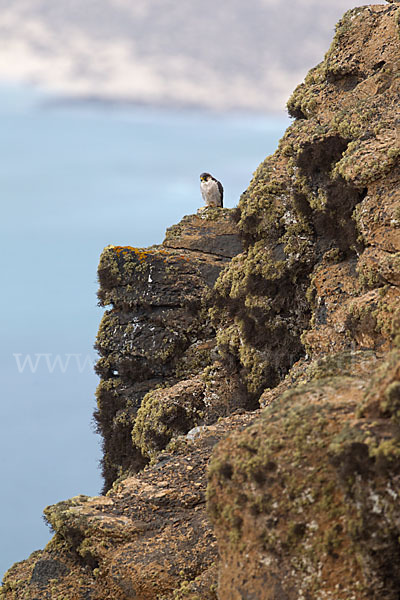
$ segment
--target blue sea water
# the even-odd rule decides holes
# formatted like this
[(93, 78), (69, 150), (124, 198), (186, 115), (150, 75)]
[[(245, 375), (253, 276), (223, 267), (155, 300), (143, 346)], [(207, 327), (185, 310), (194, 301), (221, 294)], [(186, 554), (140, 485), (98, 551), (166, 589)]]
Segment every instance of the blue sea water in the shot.
[(278, 141), (289, 122), (285, 116), (221, 115), (190, 111), (178, 111), (139, 107), (110, 107), (88, 104), (72, 106), (50, 102), (44, 93), (29, 88), (2, 86), (0, 90), (0, 175), (1, 229), (0, 370), (2, 395), (0, 405), (0, 577), (9, 566), (47, 543), (50, 534), (41, 517), (45, 506), (81, 493), (91, 495), (99, 494), (101, 482), (98, 464), (101, 454), (100, 442), (91, 424), (97, 380), (92, 367), (96, 357), (93, 346), (102, 311), (96, 304), (96, 268), (101, 250), (108, 244), (146, 246), (161, 242), (166, 228), (180, 220), (184, 214), (194, 213), (201, 204), (198, 176), (203, 171), (210, 171), (224, 183), (226, 206), (235, 206), (258, 164), (275, 149)]

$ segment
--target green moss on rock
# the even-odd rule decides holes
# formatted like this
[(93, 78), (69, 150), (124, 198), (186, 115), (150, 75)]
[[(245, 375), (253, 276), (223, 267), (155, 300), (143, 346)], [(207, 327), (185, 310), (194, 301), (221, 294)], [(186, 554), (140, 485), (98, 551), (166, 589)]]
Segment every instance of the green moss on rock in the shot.
[[(371, 228), (366, 226), (368, 190), (383, 195), (383, 188), (377, 184), (392, 175), (395, 182), (398, 162), (398, 134), (393, 126), (393, 90), (397, 88), (396, 48), (390, 35), (393, 7), (374, 9), (364, 7), (348, 11), (338, 25), (335, 37), (324, 61), (311, 70), (302, 84), (296, 89), (288, 103), (289, 112), (296, 120), (286, 131), (275, 154), (261, 163), (240, 200), (236, 219), (246, 248), (221, 274), (216, 284), (212, 311), (220, 352), (226, 363), (237, 369), (251, 394), (258, 395), (264, 388), (274, 386), (296, 360), (305, 354), (303, 339), (309, 353), (318, 353), (329, 346), (327, 336), (340, 328), (326, 307), (330, 297), (317, 296), (315, 286), (310, 287), (310, 279), (318, 279), (320, 265), (356, 262), (371, 243)], [(343, 342), (333, 342), (337, 349), (356, 343), (376, 349), (388, 340), (398, 343), (398, 318), (390, 320), (391, 301), (385, 306), (381, 298), (377, 314), (357, 325), (357, 336), (352, 335), (353, 317), (340, 316), (346, 331)], [(382, 268), (378, 259), (375, 267), (365, 261), (360, 264), (360, 284), (371, 289), (381, 288), (388, 280), (398, 285), (393, 257)], [(380, 48), (383, 36), (387, 36), (387, 42), (381, 53), (362, 53), (358, 41), (362, 29), (371, 47)], [(392, 253), (396, 243), (394, 235), (393, 242), (387, 245)], [(355, 282), (353, 296), (361, 293)], [(385, 217), (383, 209), (377, 217), (381, 222)], [(387, 229), (394, 226), (394, 221), (386, 224)]]
[[(373, 354), (360, 352), (352, 356), (345, 353), (315, 364), (304, 376), (312, 380), (293, 388), (275, 399), (256, 424), (222, 442), (215, 452), (209, 468), (208, 508), (217, 534), (221, 554), (220, 595), (228, 596), (234, 588), (261, 600), (266, 589), (279, 579), (282, 591), (288, 598), (307, 597), (334, 597), (338, 599), (379, 597), (380, 593), (393, 600), (397, 597), (400, 573), (397, 558), (399, 554), (399, 515), (397, 485), (399, 474), (400, 431), (397, 419), (398, 381), (392, 378), (398, 376), (398, 353), (380, 368)], [(356, 409), (364, 403), (368, 403), (361, 419), (356, 418)], [(377, 401), (381, 417), (367, 413)], [(368, 387), (368, 375), (375, 372), (373, 388)], [(234, 570), (234, 564), (242, 564), (241, 570)]]
[(205, 412), (204, 395), (204, 384), (200, 381), (181, 382), (172, 388), (154, 390), (145, 395), (138, 411), (132, 433), (133, 444), (140, 449), (144, 456), (151, 458), (167, 446), (168, 442), (175, 436), (184, 434), (201, 422)]

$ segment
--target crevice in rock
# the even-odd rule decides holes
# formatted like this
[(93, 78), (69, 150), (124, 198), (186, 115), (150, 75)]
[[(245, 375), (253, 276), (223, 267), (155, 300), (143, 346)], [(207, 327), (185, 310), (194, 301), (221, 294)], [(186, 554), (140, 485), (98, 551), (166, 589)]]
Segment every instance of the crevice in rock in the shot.
[(356, 70), (349, 73), (344, 72), (340, 72), (336, 73), (328, 72), (326, 78), (327, 82), (333, 84), (343, 92), (351, 91), (354, 90), (365, 77), (361, 73)]
[(380, 70), (385, 66), (386, 62), (385, 60), (382, 60), (378, 62), (373, 66), (373, 71), (376, 72)]
[(300, 107), (296, 106), (297, 107), (290, 106), (288, 104), (288, 110), (289, 116), (297, 120), (305, 120), (307, 119), (307, 115), (302, 111)]
[[(194, 254), (192, 255), (197, 256), (202, 254), (206, 255), (211, 256), (217, 259), (219, 258), (224, 259), (229, 259), (233, 258), (230, 255), (226, 254), (226, 255), (219, 252), (215, 252), (207, 251), (202, 249), (198, 249), (183, 247), (176, 246), (172, 246), (170, 247), (174, 250), (181, 251), (187, 253)], [(169, 247), (171, 246), (167, 246), (165, 247)]]
[(325, 252), (333, 247), (337, 248), (346, 256), (352, 255), (361, 250), (356, 224), (352, 217), (355, 206), (365, 198), (367, 190), (358, 188), (350, 184), (339, 175), (332, 176), (333, 167), (341, 158), (348, 146), (348, 141), (338, 136), (333, 136), (316, 143), (311, 143), (303, 149), (298, 159), (298, 165), (301, 175), (305, 176), (309, 190), (309, 195), (299, 194), (296, 199), (297, 207), (311, 223), (315, 232), (315, 239), (318, 257), (322, 256)]

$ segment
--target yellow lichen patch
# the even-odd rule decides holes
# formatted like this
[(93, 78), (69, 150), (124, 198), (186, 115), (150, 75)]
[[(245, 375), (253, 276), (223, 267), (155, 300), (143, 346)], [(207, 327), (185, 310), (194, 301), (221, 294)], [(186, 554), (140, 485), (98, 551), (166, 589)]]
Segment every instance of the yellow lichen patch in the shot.
[(105, 249), (112, 249), (119, 256), (128, 256), (134, 254), (140, 263), (142, 263), (150, 257), (154, 257), (155, 254), (165, 256), (164, 263), (167, 258), (173, 258), (183, 260), (190, 262), (190, 258), (187, 257), (181, 254), (177, 254), (168, 250), (160, 248), (155, 249), (151, 250), (147, 250), (140, 248), (129, 246), (109, 246)]
[(113, 246), (112, 248), (117, 254), (118, 255), (128, 255), (128, 254), (133, 252), (136, 256), (140, 262), (143, 262), (149, 255), (151, 253), (140, 248), (136, 248), (131, 246)]

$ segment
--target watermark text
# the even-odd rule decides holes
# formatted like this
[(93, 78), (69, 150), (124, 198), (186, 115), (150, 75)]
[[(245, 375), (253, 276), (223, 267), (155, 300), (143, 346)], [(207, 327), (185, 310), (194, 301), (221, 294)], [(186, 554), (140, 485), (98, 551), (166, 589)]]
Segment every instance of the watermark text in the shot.
[(67, 353), (63, 354), (45, 353), (35, 353), (31, 354), (15, 353), (13, 355), (15, 359), (18, 372), (21, 374), (25, 372), (29, 372), (33, 374), (44, 371), (50, 374), (57, 373), (65, 374), (72, 371), (82, 374), (86, 371), (92, 372), (96, 359), (92, 356), (79, 353)]

